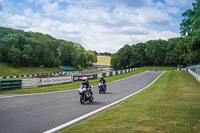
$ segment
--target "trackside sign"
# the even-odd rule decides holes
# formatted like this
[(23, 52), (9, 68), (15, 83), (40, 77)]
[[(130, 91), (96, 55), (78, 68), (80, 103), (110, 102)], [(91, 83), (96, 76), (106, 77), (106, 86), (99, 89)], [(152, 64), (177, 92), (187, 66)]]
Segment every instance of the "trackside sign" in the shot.
[(83, 77), (87, 77), (87, 79), (93, 79), (93, 75), (81, 75), (79, 76), (74, 76), (74, 81), (81, 81)]
[(69, 82), (73, 82), (73, 77), (71, 76), (67, 76), (69, 77), (61, 77), (47, 78), (38, 78), (37, 81), (38, 86), (48, 85), (55, 84), (65, 83)]

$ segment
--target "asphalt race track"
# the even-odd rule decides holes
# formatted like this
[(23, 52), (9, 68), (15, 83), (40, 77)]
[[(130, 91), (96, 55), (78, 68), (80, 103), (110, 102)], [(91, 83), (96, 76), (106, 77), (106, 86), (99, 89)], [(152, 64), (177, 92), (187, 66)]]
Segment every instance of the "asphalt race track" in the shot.
[(8, 97), (4, 97), (0, 95), (0, 133), (39, 133), (44, 132), (75, 119), (114, 102), (125, 97), (142, 89), (147, 86), (155, 80), (158, 76), (162, 74), (162, 71), (147, 71), (147, 72), (121, 80), (107, 84), (107, 90), (106, 94), (99, 94), (97, 86), (92, 89), (94, 94), (94, 101), (91, 103), (88, 102), (83, 105), (80, 102), (79, 94), (77, 89), (67, 91), (48, 93), (28, 95), (20, 95)]

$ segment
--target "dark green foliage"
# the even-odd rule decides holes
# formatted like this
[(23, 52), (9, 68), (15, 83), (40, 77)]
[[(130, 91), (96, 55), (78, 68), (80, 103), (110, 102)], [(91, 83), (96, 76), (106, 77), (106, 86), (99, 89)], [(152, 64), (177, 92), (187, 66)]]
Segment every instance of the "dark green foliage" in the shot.
[(193, 9), (189, 9), (185, 12), (182, 14), (184, 18), (182, 21), (182, 22), (180, 25), (181, 33), (184, 37), (184, 44), (181, 45), (184, 45), (185, 49), (184, 53), (186, 57), (185, 60), (185, 61), (190, 63), (191, 64), (195, 64), (200, 63), (200, 0), (196, 0), (196, 3), (193, 3)]
[(168, 42), (167, 46), (165, 50), (166, 50), (164, 63), (165, 65), (169, 65), (176, 66), (178, 64), (183, 64), (183, 60), (182, 62), (180, 58), (182, 54), (181, 52), (182, 51), (177, 48), (177, 47), (181, 41), (182, 38), (171, 38), (173, 39), (169, 39)]
[(119, 50), (116, 54), (112, 54), (111, 57), (111, 66), (115, 69), (121, 69), (129, 67), (130, 65), (131, 50), (131, 46), (127, 45), (124, 46), (124, 47)]
[(111, 57), (110, 63), (112, 67), (112, 68), (117, 69), (119, 69), (118, 65), (119, 67), (119, 57), (118, 59), (119, 54), (117, 53), (114, 54), (112, 54)]
[(91, 51), (88, 51), (89, 54), (84, 54), (88, 52), (79, 44), (62, 40), (59, 40), (54, 38), (49, 35), (45, 35), (41, 33), (25, 32), (21, 30), (12, 30), (14, 29), (0, 27), (0, 61), (2, 62), (6, 62), (11, 64), (14, 66), (35, 66), (37, 67), (43, 65), (47, 67), (55, 67), (61, 65), (77, 67), (77, 66), (84, 67), (87, 65), (91, 65), (94, 61), (95, 63), (97, 58), (95, 53)]
[(129, 67), (130, 63), (131, 51), (131, 46), (127, 45), (124, 46), (124, 47), (119, 50), (119, 56), (120, 54), (119, 59), (121, 62), (119, 65), (119, 68), (123, 68), (121, 69)]
[(149, 41), (145, 44), (147, 44), (145, 50), (146, 56), (150, 58), (150, 59), (154, 66), (155, 65), (164, 65), (165, 54), (165, 50), (167, 46), (167, 42), (163, 40), (153, 40)]
[(132, 45), (131, 47), (131, 51), (130, 66), (136, 67), (137, 66), (151, 65), (150, 62), (150, 60), (146, 55), (144, 50), (146, 49), (146, 43), (139, 43), (135, 45)]
[(167, 41), (163, 40), (151, 40), (145, 43), (140, 43), (130, 46), (126, 45), (122, 48), (116, 53), (111, 56), (111, 64), (114, 69), (119, 69), (131, 67), (139, 67), (147, 65), (166, 66), (178, 66), (176, 65), (181, 64), (185, 65), (190, 63), (186, 61), (186, 58), (188, 58), (185, 54), (187, 51), (184, 45), (182, 45), (185, 39), (181, 38), (172, 38)]
[(9, 62), (13, 64), (15, 66), (19, 66), (20, 64), (22, 52), (17, 48), (11, 47), (11, 48), (9, 52)]
[(103, 56), (111, 56), (111, 53), (107, 52), (101, 53), (102, 52), (98, 53), (95, 53)]
[(85, 51), (87, 52), (84, 52), (86, 64), (88, 66), (92, 66), (93, 61), (94, 62), (97, 62), (97, 57), (94, 52), (90, 51)]

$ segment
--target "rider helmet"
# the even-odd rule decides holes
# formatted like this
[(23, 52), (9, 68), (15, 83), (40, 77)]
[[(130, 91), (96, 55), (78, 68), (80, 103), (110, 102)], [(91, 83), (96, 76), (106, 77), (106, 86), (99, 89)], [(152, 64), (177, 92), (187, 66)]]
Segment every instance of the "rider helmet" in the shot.
[(87, 79), (87, 77), (83, 77), (82, 80), (83, 83), (86, 83)]
[(101, 76), (101, 80), (102, 79), (105, 77)]

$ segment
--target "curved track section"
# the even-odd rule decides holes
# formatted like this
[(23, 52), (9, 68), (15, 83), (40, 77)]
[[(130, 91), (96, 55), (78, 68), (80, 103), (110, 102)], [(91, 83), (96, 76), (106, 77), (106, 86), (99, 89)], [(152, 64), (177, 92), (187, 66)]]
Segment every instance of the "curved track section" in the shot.
[(83, 106), (79, 101), (78, 89), (67, 91), (58, 92), (27, 95), (20, 95), (5, 97), (0, 98), (0, 119), (1, 117), (0, 126), (0, 132), (5, 133), (15, 132), (18, 133), (27, 133), (44, 132), (64, 124), (73, 120), (79, 118), (84, 115), (109, 105), (143, 89), (150, 84), (164, 72), (161, 71), (149, 71), (131, 77), (113, 82), (107, 84), (107, 90), (106, 94), (99, 94), (96, 85), (93, 89), (94, 97), (93, 103), (85, 103)]

